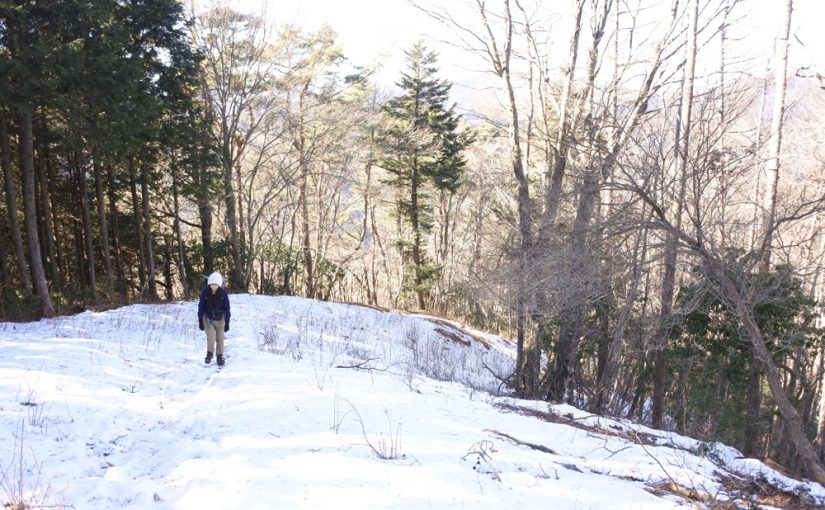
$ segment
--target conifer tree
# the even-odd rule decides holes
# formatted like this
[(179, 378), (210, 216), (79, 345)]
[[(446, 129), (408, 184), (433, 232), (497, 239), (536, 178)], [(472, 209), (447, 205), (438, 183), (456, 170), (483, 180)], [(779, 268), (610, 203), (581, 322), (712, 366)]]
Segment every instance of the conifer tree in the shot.
[(407, 68), (398, 84), (402, 92), (389, 101), (384, 108), (391, 122), (383, 138), (385, 155), (380, 165), (391, 175), (387, 182), (402, 191), (398, 205), (399, 213), (411, 228), (411, 239), (403, 240), (405, 258), (408, 264), (405, 287), (415, 293), (419, 309), (425, 308), (430, 289), (437, 270), (425, 253), (424, 235), (432, 229), (433, 224), (428, 192), (434, 188), (454, 192), (458, 187), (466, 162), (460, 153), (473, 142), (470, 136), (458, 130), (460, 119), (453, 106), (447, 105), (452, 84), (438, 77), (437, 54), (418, 42), (407, 53)]

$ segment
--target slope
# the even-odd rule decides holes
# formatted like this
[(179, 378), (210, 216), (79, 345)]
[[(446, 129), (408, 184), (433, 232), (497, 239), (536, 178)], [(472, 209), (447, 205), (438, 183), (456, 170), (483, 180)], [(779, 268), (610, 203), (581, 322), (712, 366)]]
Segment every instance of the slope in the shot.
[(33, 507), (192, 509), (314, 509), (337, 508), (382, 509), (467, 508), (656, 509), (725, 504), (732, 508), (747, 508), (742, 486), (756, 480), (784, 491), (771, 504), (808, 507), (825, 502), (825, 490), (818, 485), (791, 480), (721, 445), (703, 443), (621, 421), (591, 416), (574, 408), (497, 396), (500, 376), (509, 372), (514, 356), (510, 345), (493, 336), (469, 332), (447, 322), (356, 306), (285, 297), (233, 295), (233, 319), (227, 342), (228, 365), (222, 370), (203, 365), (205, 343), (195, 321), (196, 304), (141, 305), (23, 324), (0, 323), (0, 460), (3, 504), (25, 503)]

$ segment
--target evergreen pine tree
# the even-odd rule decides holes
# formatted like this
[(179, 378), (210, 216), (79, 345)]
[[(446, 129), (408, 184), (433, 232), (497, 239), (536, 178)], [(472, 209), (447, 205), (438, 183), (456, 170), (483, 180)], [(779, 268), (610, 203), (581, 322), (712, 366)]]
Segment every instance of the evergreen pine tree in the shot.
[(432, 282), (437, 273), (437, 267), (431, 263), (425, 252), (424, 235), (431, 231), (433, 224), (428, 192), (434, 188), (454, 192), (458, 187), (466, 162), (460, 153), (472, 142), (471, 137), (459, 130), (460, 119), (453, 106), (447, 106), (451, 85), (447, 80), (438, 78), (437, 54), (418, 42), (407, 53), (407, 68), (398, 84), (402, 92), (386, 104), (384, 109), (391, 121), (383, 137), (384, 157), (379, 164), (391, 175), (387, 182), (402, 191), (398, 205), (399, 213), (411, 228), (411, 239), (402, 240), (407, 268), (405, 272), (405, 288), (415, 293), (419, 308), (425, 308)]

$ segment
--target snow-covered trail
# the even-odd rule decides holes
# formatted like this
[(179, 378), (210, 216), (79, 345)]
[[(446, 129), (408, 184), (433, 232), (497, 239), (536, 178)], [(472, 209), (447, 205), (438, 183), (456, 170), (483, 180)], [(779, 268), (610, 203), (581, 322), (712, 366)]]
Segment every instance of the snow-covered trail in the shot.
[[(140, 305), (25, 324), (0, 323), (0, 458), (5, 473), (15, 473), (21, 464), (30, 501), (48, 486), (42, 502), (82, 508), (257, 509), (385, 509), (462, 508), (657, 509), (682, 507), (683, 500), (650, 494), (645, 484), (671, 477), (708, 491), (719, 491), (709, 459), (654, 445), (644, 449), (621, 439), (502, 410), (500, 404), (547, 411), (546, 404), (493, 397), (474, 388), (495, 387), (497, 382), (482, 364), (505, 372), (513, 353), (491, 336), (485, 339), (495, 348), (443, 339), (435, 329), (448, 327), (413, 317), (360, 307), (298, 299), (232, 295), (233, 317), (227, 339), (227, 366), (204, 365), (205, 341), (197, 327), (194, 302), (152, 306)], [(432, 380), (420, 374), (440, 372), (470, 385)], [(549, 453), (516, 444), (501, 434), (553, 450)], [(585, 414), (566, 406), (553, 406), (586, 422)]]

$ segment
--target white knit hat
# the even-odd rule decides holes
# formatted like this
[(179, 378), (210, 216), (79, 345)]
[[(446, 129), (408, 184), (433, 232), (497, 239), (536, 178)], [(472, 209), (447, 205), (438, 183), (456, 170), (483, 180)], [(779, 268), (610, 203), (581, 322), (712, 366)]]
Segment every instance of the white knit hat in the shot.
[(218, 272), (214, 272), (208, 276), (207, 285), (216, 284), (220, 287), (223, 283), (223, 279), (220, 273)]

